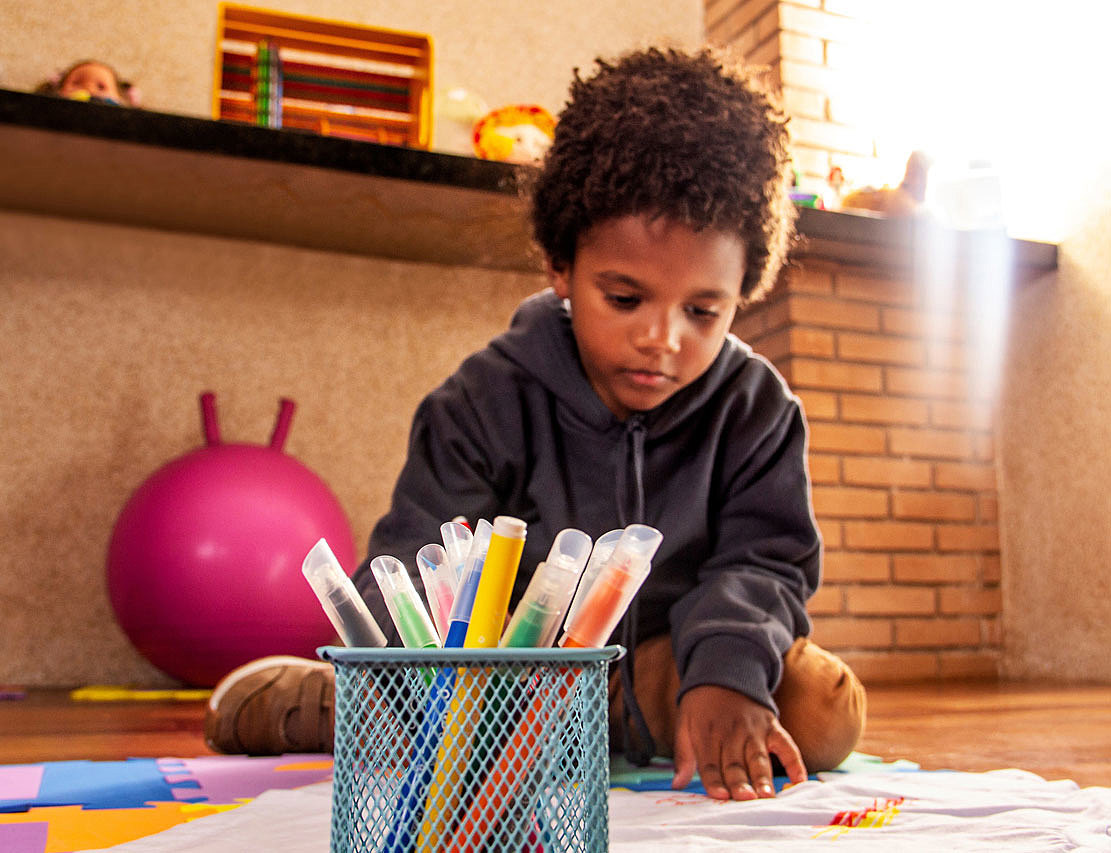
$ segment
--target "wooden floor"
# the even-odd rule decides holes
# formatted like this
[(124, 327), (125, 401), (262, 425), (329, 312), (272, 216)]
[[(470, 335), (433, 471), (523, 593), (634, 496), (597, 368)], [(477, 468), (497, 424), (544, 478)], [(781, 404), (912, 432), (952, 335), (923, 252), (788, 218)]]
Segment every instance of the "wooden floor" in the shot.
[[(889, 760), (910, 759), (926, 769), (985, 770), (1012, 766), (1029, 770), (1050, 779), (1069, 778), (1084, 786), (1111, 786), (1111, 685), (1070, 687), (987, 683), (952, 683), (871, 686), (867, 730), (857, 749)], [(120, 759), (128, 757), (190, 757), (209, 754), (202, 737), (203, 703), (109, 703), (71, 702), (64, 691), (32, 691), (24, 700), (0, 701), (0, 764), (76, 759)]]

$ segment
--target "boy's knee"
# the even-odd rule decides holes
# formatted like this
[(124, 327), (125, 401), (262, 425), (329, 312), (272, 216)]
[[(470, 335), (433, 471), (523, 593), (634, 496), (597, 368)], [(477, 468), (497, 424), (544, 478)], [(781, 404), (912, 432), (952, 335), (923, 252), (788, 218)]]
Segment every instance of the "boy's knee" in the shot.
[(805, 638), (798, 638), (784, 657), (784, 674), (774, 696), (779, 709), (781, 722), (798, 746), (808, 771), (830, 770), (840, 764), (854, 749), (863, 731), (866, 711), (866, 694), (859, 680), (845, 662)]

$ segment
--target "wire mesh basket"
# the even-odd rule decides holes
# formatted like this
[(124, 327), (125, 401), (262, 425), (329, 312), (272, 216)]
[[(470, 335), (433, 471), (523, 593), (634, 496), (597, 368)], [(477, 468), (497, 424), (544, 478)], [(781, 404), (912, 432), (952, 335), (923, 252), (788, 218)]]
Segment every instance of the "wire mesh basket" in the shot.
[(331, 853), (438, 851), (603, 851), (608, 849), (608, 666), (625, 652), (619, 645), (597, 649), (374, 649), (325, 647), (319, 653), (336, 667), (335, 739), (331, 831)]

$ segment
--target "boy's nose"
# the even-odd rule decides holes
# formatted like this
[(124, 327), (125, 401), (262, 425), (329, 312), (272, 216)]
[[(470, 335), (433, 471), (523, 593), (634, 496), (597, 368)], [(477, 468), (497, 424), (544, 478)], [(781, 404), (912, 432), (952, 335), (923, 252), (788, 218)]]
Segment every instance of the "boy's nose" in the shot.
[(641, 327), (635, 342), (638, 348), (656, 351), (671, 352), (678, 352), (680, 347), (679, 336), (679, 324), (667, 314), (660, 314), (652, 318)]

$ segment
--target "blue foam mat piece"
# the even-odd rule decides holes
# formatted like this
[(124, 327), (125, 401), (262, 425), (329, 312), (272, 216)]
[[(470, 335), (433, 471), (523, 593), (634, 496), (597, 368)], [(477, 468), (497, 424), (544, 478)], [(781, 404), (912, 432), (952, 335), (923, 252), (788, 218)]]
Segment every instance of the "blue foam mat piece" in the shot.
[(175, 801), (174, 788), (166, 780), (155, 758), (132, 758), (122, 761), (100, 761), (82, 760), (46, 762), (37, 796), (28, 799), (0, 800), (0, 812), (21, 812), (33, 807), (79, 805), (89, 809), (133, 808), (145, 807), (151, 801)]

